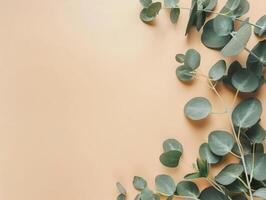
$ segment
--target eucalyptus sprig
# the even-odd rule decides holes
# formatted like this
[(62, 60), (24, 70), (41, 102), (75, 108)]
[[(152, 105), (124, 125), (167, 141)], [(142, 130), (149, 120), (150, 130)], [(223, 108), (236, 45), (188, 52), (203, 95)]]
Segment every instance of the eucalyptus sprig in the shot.
[[(199, 155), (194, 166), (195, 171), (185, 175), (184, 179), (177, 183), (173, 178), (166, 174), (157, 175), (155, 179), (156, 190), (152, 192), (144, 178), (137, 176), (133, 177), (133, 186), (140, 192), (134, 200), (159, 200), (161, 196), (165, 196), (169, 200), (176, 198), (180, 198), (188, 200), (242, 200), (266, 199), (266, 156), (263, 143), (266, 137), (266, 131), (260, 123), (262, 112), (262, 102), (256, 97), (265, 82), (264, 71), (266, 64), (266, 39), (259, 41), (251, 50), (246, 47), (253, 31), (258, 38), (266, 35), (266, 14), (255, 23), (250, 22), (248, 18), (241, 19), (249, 10), (250, 5), (247, 0), (228, 0), (219, 12), (214, 11), (218, 0), (192, 0), (190, 8), (181, 7), (179, 0), (164, 0), (164, 8), (170, 9), (170, 19), (172, 23), (177, 23), (181, 10), (188, 10), (190, 13), (185, 33), (186, 36), (194, 26), (198, 31), (202, 29), (201, 41), (208, 48), (219, 50), (225, 57), (237, 55), (244, 50), (249, 53), (244, 67), (237, 60), (229, 64), (224, 60), (219, 60), (211, 65), (208, 74), (203, 74), (199, 69), (201, 62), (201, 55), (196, 49), (189, 49), (185, 52), (176, 54), (175, 59), (179, 64), (176, 70), (176, 76), (182, 82), (193, 82), (197, 79), (204, 80), (208, 88), (215, 94), (222, 104), (222, 110), (217, 111), (213, 110), (212, 102), (205, 97), (194, 97), (184, 105), (184, 114), (190, 121), (201, 121), (212, 115), (226, 115), (231, 129), (215, 130), (211, 131), (207, 141), (203, 141), (199, 149)], [(166, 167), (171, 168), (177, 167), (182, 159), (183, 145), (174, 138), (164, 140), (162, 153), (159, 157), (160, 162)], [(140, 0), (143, 8), (139, 16), (143, 22), (148, 23), (154, 21), (162, 8), (162, 3), (149, 0)], [(231, 90), (234, 95), (233, 102), (226, 102), (219, 90), (219, 84)], [(118, 200), (126, 200), (126, 191), (121, 184), (117, 183), (119, 193)], [(201, 179), (208, 182), (209, 186), (201, 191), (194, 180)], [(213, 165), (220, 167), (220, 171), (213, 177), (211, 172)], [(228, 164), (222, 163), (226, 157), (234, 157), (236, 161)], [(206, 22), (207, 18), (211, 14), (216, 15)], [(236, 104), (237, 98), (241, 99), (240, 103)]]

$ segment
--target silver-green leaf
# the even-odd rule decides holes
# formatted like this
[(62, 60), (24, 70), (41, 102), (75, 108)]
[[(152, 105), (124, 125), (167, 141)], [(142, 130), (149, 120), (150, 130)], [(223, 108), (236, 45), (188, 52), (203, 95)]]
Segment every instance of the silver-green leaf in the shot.
[(218, 156), (211, 151), (209, 145), (207, 143), (203, 143), (200, 147), (199, 152), (201, 159), (205, 160), (210, 164), (215, 164), (221, 161), (222, 157), (220, 156)]
[(228, 185), (232, 183), (242, 174), (244, 169), (242, 165), (240, 164), (229, 164), (219, 172), (219, 173), (215, 178), (215, 180), (219, 183), (223, 185)]
[(186, 198), (184, 199), (189, 199), (193, 198), (196, 199), (199, 197), (200, 193), (198, 186), (193, 182), (189, 181), (182, 181), (178, 183), (176, 187), (176, 192), (178, 196), (183, 196), (189, 197), (191, 198)]
[(205, 118), (210, 114), (212, 110), (212, 106), (208, 99), (207, 99), (203, 97), (196, 97), (187, 102), (187, 103), (184, 108), (184, 112), (185, 116), (192, 120), (201, 120)]
[(254, 29), (255, 34), (259, 36), (260, 37), (262, 37), (266, 32), (266, 15), (262, 16), (256, 23), (256, 27)]
[(193, 70), (197, 69), (200, 65), (201, 57), (199, 53), (199, 52), (194, 49), (190, 49), (186, 52), (185, 56), (184, 65), (192, 69)]
[(220, 60), (214, 64), (211, 68), (209, 72), (209, 78), (213, 80), (213, 81), (217, 81), (221, 79), (222, 79), (226, 72), (226, 64), (224, 60)]
[(147, 187), (147, 183), (146, 180), (141, 177), (137, 176), (134, 176), (133, 181), (133, 187), (134, 185), (135, 189), (140, 190), (142, 190), (146, 188)]
[(254, 197), (263, 198), (261, 199), (266, 199), (266, 188), (260, 188), (253, 193)]
[(155, 183), (157, 192), (165, 196), (171, 196), (175, 193), (176, 187), (174, 180), (169, 176), (167, 175), (162, 174), (164, 175), (158, 175), (155, 179)]

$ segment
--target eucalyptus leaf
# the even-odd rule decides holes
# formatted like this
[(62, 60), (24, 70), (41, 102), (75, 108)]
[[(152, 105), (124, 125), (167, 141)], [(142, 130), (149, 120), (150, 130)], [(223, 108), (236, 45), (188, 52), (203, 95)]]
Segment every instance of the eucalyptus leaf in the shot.
[[(250, 141), (244, 133), (241, 133), (240, 136), (239, 140), (240, 140), (244, 156), (245, 155), (250, 154), (252, 151), (252, 145)], [(241, 156), (238, 145), (236, 144), (238, 143), (235, 143), (233, 148), (232, 151), (234, 153), (239, 156)]]
[(266, 32), (266, 15), (262, 16), (256, 23), (256, 27), (254, 29), (255, 34), (259, 36), (260, 37), (262, 37)]
[(119, 194), (117, 197), (117, 200), (125, 200), (126, 198), (127, 197), (123, 194)]
[(266, 130), (262, 127), (261, 126), (258, 122), (257, 124), (256, 124), (249, 129), (248, 129), (246, 133), (248, 137), (252, 143), (261, 143), (265, 140), (266, 134)]
[(165, 9), (166, 8), (176, 8), (179, 1), (180, 0), (164, 0)]
[(189, 118), (189, 119), (196, 120), (200, 120), (206, 118), (211, 112), (212, 108), (211, 104), (208, 99), (207, 99), (203, 97), (196, 97), (187, 102), (187, 103), (184, 108), (184, 112), (185, 116)]
[(232, 183), (243, 173), (244, 169), (242, 165), (240, 164), (229, 164), (219, 172), (219, 174), (215, 177), (215, 181), (216, 181), (220, 184), (224, 185), (228, 185)]
[(245, 14), (249, 11), (249, 4), (247, 0), (228, 0), (227, 2), (220, 12), (229, 16), (235, 17), (234, 18), (243, 16)]
[(192, 81), (195, 78), (192, 72), (193, 72), (190, 68), (184, 65), (177, 67), (176, 71), (176, 75), (179, 80), (186, 82)]
[(200, 196), (200, 200), (229, 200), (224, 194), (217, 190), (213, 187), (209, 187), (205, 189), (201, 192)]
[(203, 9), (205, 10), (209, 10), (210, 11), (214, 10), (214, 9), (216, 6), (218, 2), (218, 0), (209, 0), (209, 1), (208, 5)]
[(145, 8), (143, 8), (140, 14), (140, 19), (144, 22), (150, 22), (154, 20), (159, 13), (159, 12), (161, 9), (161, 4), (160, 2), (156, 2), (151, 4), (150, 3), (149, 7)]
[(248, 57), (247, 62), (247, 67), (253, 68), (252, 67), (252, 66), (265, 65), (266, 65), (266, 39), (259, 42), (255, 46), (251, 51), (251, 52)]
[(170, 15), (170, 19), (173, 24), (177, 23), (180, 13), (180, 8), (171, 8)]
[(226, 72), (226, 64), (224, 60), (220, 60), (214, 64), (211, 68), (209, 72), (209, 78), (213, 80), (213, 81), (217, 81), (221, 79), (222, 79)]
[(218, 156), (213, 153), (212, 152), (210, 149), (209, 145), (207, 143), (203, 143), (200, 147), (199, 152), (201, 159), (205, 160), (208, 162), (206, 163), (212, 164), (216, 164), (220, 162), (222, 158), (221, 156)]
[(266, 199), (266, 188), (261, 188), (257, 190), (253, 193), (254, 197), (263, 198), (261, 199)]
[(176, 193), (180, 196), (192, 197), (190, 198), (186, 198), (184, 199), (189, 199), (193, 198), (196, 199), (199, 197), (200, 193), (198, 186), (193, 182), (189, 181), (182, 181), (178, 183), (176, 187)]
[(209, 48), (216, 49), (221, 49), (230, 41), (232, 37), (231, 35), (223, 36), (219, 36), (215, 31), (213, 25), (213, 20), (214, 19), (210, 20), (204, 25), (203, 30), (201, 37), (201, 40), (204, 45)]
[(123, 185), (119, 182), (117, 182), (116, 185), (118, 192), (124, 195), (128, 194), (127, 193), (126, 190)]
[(223, 156), (229, 153), (232, 149), (234, 144), (234, 140), (233, 139), (232, 134), (229, 133), (225, 131), (219, 130), (211, 132), (208, 138), (208, 143), (211, 150), (214, 154), (221, 156)]
[(163, 146), (164, 151), (166, 152), (174, 150), (178, 151), (182, 153), (183, 151), (183, 149), (182, 144), (175, 139), (168, 139), (164, 141)]
[(228, 69), (227, 75), (223, 78), (223, 83), (231, 88), (235, 89), (232, 83), (232, 78), (233, 76), (236, 72), (241, 70), (242, 68), (241, 64), (237, 61), (235, 61), (231, 63)]
[(173, 151), (168, 151), (163, 153), (160, 157), (160, 161), (164, 166), (172, 168), (177, 167), (179, 163), (180, 158), (182, 154), (181, 152), (176, 150), (171, 150)]
[(259, 120), (262, 113), (262, 107), (261, 103), (258, 99), (254, 98), (248, 98), (244, 100), (239, 104), (236, 107), (233, 111), (232, 116), (232, 120), (234, 125), (238, 127), (245, 128), (249, 128), (256, 124)]
[(235, 88), (241, 92), (246, 93), (254, 92), (259, 86), (259, 80), (257, 76), (251, 71), (246, 69), (241, 69), (232, 76), (232, 83)]
[(198, 6), (197, 1), (192, 1), (191, 9), (188, 22), (187, 25), (186, 31), (185, 35), (187, 35), (189, 32), (195, 21), (197, 17), (197, 10)]
[(174, 180), (169, 176), (167, 175), (162, 174), (164, 175), (158, 175), (155, 179), (155, 183), (157, 190), (157, 192), (165, 196), (171, 196), (175, 193), (176, 187)]
[(194, 172), (196, 173), (190, 173), (184, 176), (184, 179), (190, 180), (197, 179), (202, 177), (199, 172)]
[(153, 191), (147, 188), (145, 188), (145, 189), (141, 191), (140, 195), (140, 199), (143, 200), (156, 200), (155, 196), (154, 195)]
[(185, 56), (184, 65), (192, 69), (193, 70), (197, 69), (200, 65), (201, 57), (199, 53), (194, 49), (190, 49), (186, 52)]
[(232, 193), (247, 193), (248, 191), (248, 190), (238, 178), (237, 180), (236, 180), (232, 183), (228, 185), (225, 185), (225, 188)]
[(134, 176), (133, 181), (133, 186), (138, 190), (142, 190), (146, 188), (147, 187), (147, 183), (146, 180), (141, 177), (137, 176)]
[(266, 175), (265, 171), (266, 167), (266, 155), (261, 153), (256, 153), (254, 157), (254, 165), (253, 164), (253, 155), (255, 154), (250, 154), (245, 156), (245, 160), (247, 168), (247, 171), (249, 175), (250, 175), (252, 171), (252, 167), (254, 166), (253, 174), (253, 176), (256, 180), (261, 181), (262, 181), (266, 180)]
[(140, 0), (140, 2), (144, 8), (148, 8), (152, 3), (152, 0)]
[(213, 25), (214, 31), (218, 34), (216, 35), (223, 36), (227, 36), (233, 31), (234, 27), (232, 18), (227, 16), (219, 15), (218, 16), (214, 18)]
[(241, 27), (240, 28), (233, 36), (233, 37), (226, 45), (221, 51), (224, 56), (233, 56), (239, 54), (245, 47), (245, 46), (249, 39), (250, 38), (252, 29), (250, 24), (246, 24)]
[(208, 164), (206, 160), (198, 159), (197, 160), (197, 167), (199, 171), (200, 177), (208, 177), (209, 172), (209, 168)]
[(176, 61), (180, 63), (184, 63), (185, 59), (185, 55), (183, 54), (176, 54), (175, 59)]

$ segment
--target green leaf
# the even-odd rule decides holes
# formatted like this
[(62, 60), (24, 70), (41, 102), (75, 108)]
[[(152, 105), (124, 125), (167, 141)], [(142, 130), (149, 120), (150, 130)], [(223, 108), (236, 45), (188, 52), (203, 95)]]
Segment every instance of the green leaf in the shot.
[(184, 63), (185, 59), (185, 55), (183, 54), (176, 54), (175, 58), (177, 62), (182, 63)]
[(178, 67), (177, 67), (176, 71), (176, 75), (179, 80), (186, 82), (192, 81), (195, 78), (193, 74), (192, 75), (192, 70), (188, 67), (183, 65)]
[(210, 20), (204, 25), (202, 34), (201, 39), (202, 43), (207, 47), (213, 49), (221, 49), (231, 40), (232, 36), (231, 35), (223, 36), (219, 36), (214, 30), (213, 23), (214, 19)]
[(183, 148), (181, 143), (174, 139), (168, 139), (164, 141), (163, 146), (164, 151), (166, 152), (174, 150), (178, 151), (182, 153), (183, 152)]
[(199, 152), (201, 159), (205, 160), (208, 162), (206, 163), (212, 164), (216, 164), (221, 161), (222, 157), (220, 156), (218, 156), (213, 153), (212, 152), (210, 149), (209, 145), (207, 143), (203, 143), (200, 147)]
[(184, 112), (185, 116), (192, 120), (200, 120), (206, 118), (211, 112), (212, 108), (211, 104), (208, 99), (207, 99), (203, 97), (196, 97), (187, 102), (187, 103), (184, 108)]
[(247, 62), (247, 67), (252, 68), (252, 66), (255, 66), (266, 65), (266, 39), (259, 42), (256, 45), (251, 51), (251, 52), (248, 57)]
[(118, 192), (126, 196), (127, 193), (125, 188), (124, 187), (121, 183), (117, 182), (116, 185)]
[(243, 173), (244, 169), (242, 165), (238, 164), (229, 164), (219, 172), (219, 173), (215, 178), (215, 180), (219, 183), (223, 185), (228, 185), (232, 183)]
[(155, 183), (157, 190), (157, 192), (165, 196), (171, 196), (175, 193), (176, 187), (174, 180), (169, 176), (167, 175), (158, 175), (155, 179)]
[(261, 188), (257, 190), (253, 193), (254, 197), (263, 198), (261, 199), (266, 199), (266, 188)]
[(209, 2), (207, 6), (206, 6), (204, 10), (209, 10), (210, 11), (214, 10), (215, 6), (216, 7), (218, 0), (209, 0)]
[(265, 15), (261, 17), (256, 23), (257, 26), (254, 28), (254, 33), (260, 37), (262, 37), (266, 32), (266, 15)]
[(221, 13), (225, 14), (229, 16), (231, 16), (235, 18), (240, 17), (247, 13), (249, 10), (249, 2), (248, 4), (247, 0), (228, 0), (224, 7), (222, 8)]
[(145, 189), (141, 191), (140, 195), (140, 199), (143, 200), (157, 200), (154, 193), (153, 192), (153, 191), (147, 188), (145, 188)]
[(152, 3), (152, 0), (140, 0), (140, 2), (144, 8), (148, 8)]
[(176, 8), (179, 1), (180, 0), (164, 0), (165, 9), (166, 8)]
[(252, 141), (252, 143), (261, 143), (265, 140), (266, 134), (266, 130), (262, 128), (260, 124), (258, 123), (256, 124), (249, 129), (248, 129), (246, 133), (250, 141)]
[(145, 181), (142, 177), (136, 176), (134, 176), (133, 181), (133, 187), (134, 185), (135, 189), (140, 190), (142, 190), (146, 188), (147, 186), (147, 184), (146, 179)]
[(246, 165), (248, 174), (250, 175), (252, 170), (252, 166), (255, 166), (254, 167), (253, 174), (254, 179), (259, 180), (257, 181), (262, 181), (266, 180), (266, 175), (265, 171), (266, 167), (266, 155), (264, 154), (262, 154), (256, 153), (254, 159), (254, 165), (253, 165), (253, 154), (246, 155), (245, 158)]
[(231, 88), (235, 89), (233, 85), (232, 84), (232, 76), (238, 71), (242, 69), (242, 68), (241, 64), (237, 61), (233, 61), (235, 62), (231, 63), (228, 69), (227, 75), (223, 78), (223, 83)]
[(246, 69), (241, 69), (232, 76), (232, 83), (235, 88), (241, 92), (246, 93), (254, 92), (259, 86), (259, 80), (257, 76), (251, 71)]
[(194, 23), (197, 18), (197, 7), (198, 9), (197, 1), (192, 1), (191, 9), (189, 19), (188, 21), (185, 35), (187, 35), (192, 27)]
[(209, 72), (209, 78), (213, 80), (213, 81), (217, 81), (221, 79), (222, 79), (226, 72), (226, 62), (224, 60), (220, 60), (212, 66)]
[(197, 167), (199, 171), (200, 177), (207, 177), (209, 173), (209, 168), (208, 164), (206, 160), (198, 159), (197, 160)]
[(221, 51), (224, 56), (233, 56), (238, 54), (245, 48), (246, 44), (250, 38), (252, 29), (250, 24), (246, 24), (241, 27), (240, 28), (234, 35), (233, 33), (233, 37), (226, 45)]
[(235, 126), (242, 128), (247, 128), (251, 127), (256, 124), (259, 120), (262, 113), (262, 107), (261, 103), (258, 99), (254, 98), (248, 98), (244, 100), (239, 104), (236, 107), (233, 111), (232, 116), (232, 120)]
[(200, 65), (201, 58), (199, 53), (194, 49), (190, 49), (186, 52), (185, 56), (184, 65), (192, 69), (193, 70), (197, 69)]
[(200, 193), (198, 186), (193, 182), (189, 181), (182, 181), (178, 183), (176, 187), (176, 191), (179, 196), (181, 196), (192, 197), (190, 198), (186, 198), (184, 199), (189, 199), (193, 198), (196, 199), (199, 197)]
[(220, 15), (218, 15), (218, 16), (214, 18), (213, 25), (214, 31), (218, 34), (216, 35), (223, 36), (227, 36), (233, 31), (234, 25), (233, 27), (233, 22), (232, 18), (226, 16)]
[(232, 183), (228, 185), (225, 186), (226, 189), (232, 193), (244, 193), (248, 192), (247, 188), (245, 187), (241, 181), (237, 179), (238, 180), (236, 180)]
[(123, 194), (119, 194), (117, 197), (117, 200), (125, 200), (126, 198), (127, 197)]
[(191, 180), (201, 178), (201, 176), (199, 172), (194, 172), (196, 173), (190, 173), (184, 176), (184, 180), (185, 179)]
[(150, 4), (148, 8), (146, 8), (142, 9), (142, 10), (140, 14), (140, 19), (144, 22), (150, 22), (154, 20), (159, 13), (159, 12), (161, 9), (161, 4), (160, 2), (157, 2)]
[[(244, 133), (241, 133), (240, 136), (240, 140), (243, 150), (244, 155), (250, 154), (252, 151), (252, 143), (251, 145), (250, 141)], [(239, 151), (239, 147), (238, 147), (237, 143), (235, 143), (233, 148), (232, 150), (233, 154), (234, 152), (235, 154), (240, 156), (241, 155)]]
[(172, 168), (177, 167), (179, 163), (180, 158), (182, 154), (181, 152), (176, 150), (171, 150), (173, 151), (164, 152), (160, 157), (160, 161), (164, 166)]
[(214, 154), (221, 156), (223, 156), (227, 154), (232, 150), (234, 143), (234, 142), (233, 138), (231, 134), (225, 131), (218, 130), (216, 131), (211, 132), (208, 138), (208, 143), (211, 150)]
[(219, 191), (212, 187), (209, 187), (205, 189), (201, 192), (200, 196), (200, 200), (228, 200), (228, 198), (223, 194)]
[(170, 19), (173, 24), (177, 23), (180, 13), (180, 8), (171, 8), (170, 15)]

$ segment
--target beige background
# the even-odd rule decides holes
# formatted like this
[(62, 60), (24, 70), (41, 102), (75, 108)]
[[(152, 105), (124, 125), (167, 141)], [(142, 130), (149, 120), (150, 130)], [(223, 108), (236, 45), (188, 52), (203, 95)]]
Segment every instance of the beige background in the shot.
[[(116, 195), (115, 182), (119, 180), (128, 188), (130, 200), (136, 194), (131, 185), (133, 175), (144, 176), (149, 182), (150, 187), (154, 187), (153, 178), (160, 173), (172, 174), (178, 181), (186, 173), (192, 170), (192, 165), (198, 154), (198, 148), (212, 129), (228, 129), (224, 116), (212, 116), (205, 122), (192, 124), (184, 118), (182, 109), (185, 102), (194, 96), (206, 96), (212, 99), (216, 111), (221, 111), (221, 104), (202, 81), (196, 81), (192, 86), (187, 86), (176, 80), (175, 71), (177, 64), (174, 59), (176, 53), (184, 52), (189, 48), (196, 48), (201, 52), (203, 59), (201, 68), (205, 73), (215, 61), (222, 57), (219, 53), (205, 48), (199, 41), (200, 35), (195, 30), (187, 40), (184, 36), (188, 13), (184, 10), (177, 25), (172, 25), (168, 18), (168, 12), (162, 11), (154, 26), (148, 26), (142, 23), (138, 17), (141, 8), (138, 0), (97, 1), (87, 0), (1, 0), (0, 13), (0, 182), (0, 200), (77, 200), (100, 199), (106, 200), (115, 199)], [(163, 140), (172, 136), (183, 143), (185, 151), (180, 168), (172, 170), (162, 167), (158, 160)], [(253, 22), (265, 13), (265, 2), (261, 0), (252, 0), (249, 14)], [(223, 93), (227, 101), (232, 101), (232, 95), (226, 89)], [(252, 47), (258, 39), (253, 37), (248, 46)], [(243, 52), (239, 58), (243, 62), (247, 54)], [(189, 1), (183, 0), (181, 5), (189, 6)], [(265, 92), (261, 97), (266, 102)], [(220, 0), (219, 7), (225, 2)]]

